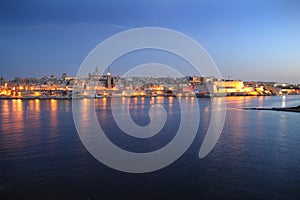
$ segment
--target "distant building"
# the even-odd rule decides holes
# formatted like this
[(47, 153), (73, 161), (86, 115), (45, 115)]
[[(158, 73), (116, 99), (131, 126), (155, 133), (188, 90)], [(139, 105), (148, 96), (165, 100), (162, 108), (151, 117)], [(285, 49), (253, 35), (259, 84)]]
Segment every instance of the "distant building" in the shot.
[(194, 90), (195, 90), (195, 94), (205, 94), (216, 95), (221, 94), (225, 95), (242, 94), (242, 93), (245, 94), (254, 92), (254, 88), (252, 87), (245, 87), (243, 82), (241, 81), (213, 81), (215, 82), (211, 82), (199, 84), (195, 85)]
[(66, 73), (63, 73), (61, 79), (64, 81), (66, 79), (67, 75)]
[(101, 88), (109, 89), (113, 89), (115, 86), (117, 79), (117, 77), (115, 76), (111, 76), (110, 68), (109, 67), (108, 71), (106, 75), (101, 75), (100, 71), (99, 70), (97, 66), (95, 70), (93, 73), (91, 78), (96, 81), (98, 82), (98, 86)]
[(93, 73), (91, 78), (98, 79), (100, 79), (102, 75), (101, 74), (97, 66), (95, 70)]
[(213, 82), (213, 85), (216, 87), (215, 92), (216, 93), (236, 93), (243, 92), (244, 85), (242, 81), (216, 81), (218, 82)]

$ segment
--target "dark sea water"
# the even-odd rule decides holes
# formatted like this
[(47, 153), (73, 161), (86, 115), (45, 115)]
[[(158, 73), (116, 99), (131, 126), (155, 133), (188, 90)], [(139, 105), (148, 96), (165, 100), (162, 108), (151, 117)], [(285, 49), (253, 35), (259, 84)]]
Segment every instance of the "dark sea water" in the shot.
[[(199, 159), (198, 154), (210, 121), (211, 112), (211, 99), (185, 99), (187, 104), (199, 102), (200, 114), (199, 130), (195, 139), (190, 147), (180, 158), (170, 165), (160, 170), (142, 174), (134, 174), (117, 171), (101, 163), (88, 152), (82, 143), (76, 130), (72, 113), (72, 100), (0, 100), (0, 199), (131, 199), (300, 199), (300, 113), (295, 113), (255, 110), (242, 110), (243, 107), (275, 107), (300, 105), (300, 96), (290, 96), (285, 99), (281, 97), (226, 97), (227, 102), (226, 119), (221, 136), (212, 151), (205, 158)], [(147, 152), (162, 148), (172, 140), (180, 122), (180, 110), (178, 102), (174, 99), (168, 98), (131, 98), (130, 103), (130, 114), (134, 121), (139, 125), (143, 126), (148, 124), (150, 120), (147, 113), (153, 101), (164, 106), (167, 114), (167, 120), (165, 126), (159, 134), (149, 139), (137, 139), (121, 133), (112, 117), (110, 99), (91, 99), (77, 100), (88, 104), (94, 100), (98, 120), (109, 138), (117, 145), (128, 151), (139, 152)], [(120, 106), (124, 99), (119, 99)], [(212, 101), (219, 101), (215, 97)]]

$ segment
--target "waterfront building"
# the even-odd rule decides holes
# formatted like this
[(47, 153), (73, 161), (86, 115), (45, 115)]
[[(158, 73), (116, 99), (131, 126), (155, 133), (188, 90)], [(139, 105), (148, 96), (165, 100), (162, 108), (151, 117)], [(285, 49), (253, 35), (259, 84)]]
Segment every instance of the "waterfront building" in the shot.
[(99, 70), (97, 66), (91, 77), (92, 81), (96, 82), (97, 86), (97, 88), (106, 89), (110, 90), (114, 88), (117, 80), (118, 78), (115, 76), (111, 76), (110, 67), (108, 70), (106, 75), (102, 75)]
[(121, 96), (171, 96), (175, 95), (182, 96), (207, 96), (211, 97), (216, 96), (245, 95), (271, 95), (294, 94), (300, 94), (300, 89), (299, 85), (291, 84), (283, 84), (272, 82), (247, 82), (232, 80), (223, 80), (212, 77), (200, 77), (196, 76), (176, 77), (162, 77), (158, 78), (148, 77), (121, 77), (111, 74), (110, 68), (105, 75), (101, 74), (97, 66), (94, 72), (88, 75), (79, 77), (68, 77), (65, 72), (60, 78), (53, 75), (49, 76), (44, 76), (40, 78), (17, 78), (7, 81), (3, 78), (1, 79), (0, 94), (1, 98), (57, 98), (64, 97), (68, 98), (75, 97), (86, 97)]
[(257, 95), (257, 92), (255, 92), (254, 87), (246, 86), (243, 85), (245, 84), (241, 81), (235, 81), (232, 80), (228, 81), (220, 81), (208, 82), (194, 85), (195, 94), (198, 95), (207, 95), (212, 96), (227, 95), (225, 96), (232, 95)]
[(217, 93), (237, 93), (244, 92), (243, 87), (244, 89), (244, 83), (241, 81), (215, 81), (217, 82), (213, 82), (214, 88), (214, 92)]

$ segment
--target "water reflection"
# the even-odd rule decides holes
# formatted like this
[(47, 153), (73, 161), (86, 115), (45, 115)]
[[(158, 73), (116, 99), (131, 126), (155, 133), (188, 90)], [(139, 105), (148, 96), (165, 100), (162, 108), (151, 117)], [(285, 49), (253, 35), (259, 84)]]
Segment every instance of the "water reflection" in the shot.
[(33, 108), (35, 108), (35, 112), (40, 112), (40, 100), (36, 99), (34, 102), (35, 107)]
[(262, 96), (258, 98), (259, 102), (258, 107), (263, 107), (264, 105), (264, 97)]
[(1, 112), (1, 125), (0, 127), (3, 132), (8, 132), (10, 129), (10, 123), (11, 121), (10, 116), (11, 102), (8, 100), (4, 100), (2, 101)]
[(51, 130), (53, 133), (57, 130), (58, 122), (58, 117), (57, 119), (58, 111), (58, 100), (52, 99), (50, 101), (50, 124)]
[[(246, 113), (242, 110), (235, 110), (234, 113), (230, 113), (230, 114), (234, 114), (234, 119), (235, 119), (234, 123), (232, 123), (234, 126), (232, 130), (236, 134), (233, 134), (233, 138), (234, 146), (238, 148), (238, 149), (242, 149), (243, 147), (241, 146), (243, 146), (242, 142), (245, 136), (244, 132), (244, 128), (246, 128), (242, 126), (245, 124), (244, 114)], [(235, 103), (235, 106), (239, 107), (237, 108), (241, 108), (245, 107), (245, 102), (243, 101), (239, 101)]]
[(102, 100), (102, 105), (103, 103), (102, 109), (105, 110), (106, 110), (107, 106), (107, 98), (105, 96)]
[(10, 150), (14, 153), (16, 148), (21, 148), (24, 144), (24, 126), (25, 128), (24, 120), (24, 116), (23, 101), (21, 100), (1, 100), (1, 117), (0, 124), (1, 136), (3, 136), (3, 141), (0, 145), (4, 146), (4, 148), (10, 147)]
[(285, 141), (286, 131), (286, 113), (280, 113), (279, 126), (279, 141), (280, 143)]
[(282, 102), (281, 107), (286, 107), (286, 96), (282, 96)]
[[(82, 126), (86, 128), (88, 128), (89, 118), (89, 112), (91, 112), (91, 100), (87, 99), (83, 99), (82, 103), (77, 105), (80, 105), (80, 109), (83, 111), (79, 112), (82, 114)], [(103, 103), (104, 105), (104, 101), (106, 104), (106, 98), (103, 98), (102, 104)], [(105, 112), (100, 112), (104, 115)], [(107, 106), (102, 106), (103, 109), (105, 109), (103, 108)]]
[(23, 132), (24, 128), (24, 120), (23, 116), (24, 116), (23, 108), (23, 104), (22, 100), (18, 99), (18, 100), (13, 99), (15, 100), (12, 100), (12, 111), (8, 111), (13, 113), (10, 115), (12, 124), (11, 123), (11, 128), (13, 132), (18, 133), (19, 133)]
[(144, 110), (145, 106), (145, 98), (143, 96), (141, 99), (141, 109)]
[(41, 118), (40, 113), (41, 115), (40, 106), (40, 100), (36, 99), (37, 100), (33, 100), (27, 101), (25, 105), (27, 104), (25, 111), (25, 122), (26, 124), (29, 123), (33, 125), (35, 127), (40, 127), (41, 123)]
[(174, 97), (168, 97), (168, 105), (169, 109), (168, 110), (168, 114), (171, 115), (173, 111), (173, 105)]

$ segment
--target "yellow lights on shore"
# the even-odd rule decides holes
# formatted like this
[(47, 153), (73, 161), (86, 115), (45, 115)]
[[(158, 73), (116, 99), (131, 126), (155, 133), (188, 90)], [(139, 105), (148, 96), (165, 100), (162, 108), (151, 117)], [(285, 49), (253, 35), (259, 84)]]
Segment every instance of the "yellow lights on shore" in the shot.
[(152, 85), (148, 88), (151, 90), (156, 90), (163, 91), (164, 90), (164, 86), (160, 85)]
[(230, 96), (262, 96), (292, 94), (300, 94), (300, 90), (298, 86), (294, 88), (294, 86), (282, 88), (283, 85), (264, 85), (256, 83), (245, 83), (241, 81), (222, 80), (216, 81), (210, 81), (205, 84), (196, 84), (199, 82), (181, 82), (177, 84), (177, 82), (165, 84), (162, 80), (160, 83), (149, 83), (137, 87), (135, 82), (128, 84), (113, 84), (109, 87), (103, 83), (96, 84), (93, 82), (79, 79), (68, 83), (59, 81), (55, 82), (51, 81), (45, 82), (30, 82), (30, 84), (25, 82), (3, 82), (0, 86), (0, 94), (1, 98), (24, 99), (60, 99), (83, 98), (97, 98), (110, 97), (114, 98), (121, 97), (150, 97), (154, 98), (163, 97), (181, 97), (188, 98), (207, 97)]
[(0, 95), (8, 95), (8, 90), (2, 90), (1, 92), (0, 90)]
[(124, 96), (139, 97), (143, 97), (147, 94), (143, 91), (134, 91), (136, 92), (133, 92), (130, 94), (131, 93), (125, 94), (122, 95)]

